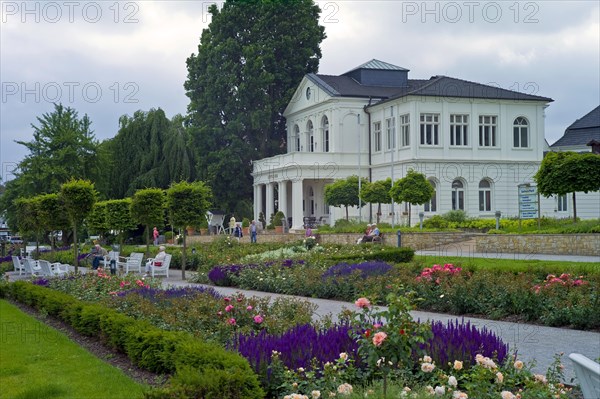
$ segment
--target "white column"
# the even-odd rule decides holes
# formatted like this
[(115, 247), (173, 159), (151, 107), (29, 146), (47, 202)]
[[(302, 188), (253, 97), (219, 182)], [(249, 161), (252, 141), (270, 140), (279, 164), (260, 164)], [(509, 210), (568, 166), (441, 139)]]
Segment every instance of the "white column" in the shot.
[(266, 207), (265, 220), (269, 223), (271, 215), (274, 213), (274, 183), (271, 182), (266, 184)]
[(284, 213), (286, 220), (291, 215), (288, 215), (287, 200), (287, 181), (281, 181), (283, 182), (279, 182), (278, 197), (279, 210), (280, 210)]
[(253, 219), (257, 221), (258, 221), (259, 217), (259, 214), (262, 210), (262, 185), (258, 184), (253, 186), (254, 192), (254, 204), (253, 208), (254, 210), (254, 214)]
[(302, 179), (292, 180), (292, 229), (303, 229), (303, 212), (302, 208), (303, 194), (303, 183)]

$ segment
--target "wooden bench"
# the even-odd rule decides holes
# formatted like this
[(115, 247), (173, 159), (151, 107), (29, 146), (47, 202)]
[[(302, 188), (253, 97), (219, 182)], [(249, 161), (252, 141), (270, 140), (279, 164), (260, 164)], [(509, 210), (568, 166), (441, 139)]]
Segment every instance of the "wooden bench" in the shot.
[(383, 244), (384, 238), (384, 234), (382, 233), (380, 233), (379, 236), (375, 236), (371, 242), (375, 244)]

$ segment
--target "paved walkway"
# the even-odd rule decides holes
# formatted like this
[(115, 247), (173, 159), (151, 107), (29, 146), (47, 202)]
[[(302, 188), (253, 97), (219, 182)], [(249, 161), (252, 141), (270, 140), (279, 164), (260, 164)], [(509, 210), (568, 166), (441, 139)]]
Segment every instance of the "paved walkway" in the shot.
[[(519, 323), (505, 322), (435, 313), (416, 311), (411, 313), (415, 319), (443, 321), (458, 319), (471, 322), (475, 326), (493, 331), (506, 343), (510, 344), (510, 351), (518, 350), (519, 359), (527, 362), (536, 361), (535, 371), (544, 374), (553, 361), (554, 355), (561, 352), (565, 354), (563, 361), (565, 368), (565, 382), (569, 382), (575, 376), (571, 361), (567, 357), (570, 353), (577, 352), (593, 359), (600, 358), (600, 333), (549, 327)], [(334, 320), (339, 313), (345, 308), (354, 309), (354, 304), (345, 302), (321, 299), (301, 297), (318, 306), (315, 315), (317, 319), (326, 315), (332, 315)], [(291, 296), (224, 287), (216, 287), (210, 286), (220, 293), (226, 295), (231, 295), (239, 292), (246, 296), (269, 297), (274, 298)], [(194, 284), (181, 280), (180, 271), (174, 271), (169, 278), (163, 279), (163, 284), (167, 286), (204, 286), (201, 284)]]

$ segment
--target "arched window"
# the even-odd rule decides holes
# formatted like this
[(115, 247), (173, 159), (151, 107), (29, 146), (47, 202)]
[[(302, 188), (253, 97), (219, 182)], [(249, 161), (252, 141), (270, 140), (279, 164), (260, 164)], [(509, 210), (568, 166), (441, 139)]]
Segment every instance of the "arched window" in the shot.
[(492, 207), (491, 202), (492, 195), (491, 194), (491, 185), (489, 181), (484, 179), (479, 182), (479, 212), (487, 212), (491, 211)]
[(519, 117), (514, 120), (513, 127), (513, 147), (518, 148), (529, 148), (529, 142), (528, 131), (529, 133), (528, 125), (528, 121), (523, 117)]
[(428, 179), (428, 181), (432, 186), (434, 190), (433, 196), (432, 197), (430, 201), (424, 204), (424, 211), (427, 212), (436, 212), (437, 210), (437, 187), (435, 181), (432, 179)]
[(296, 125), (298, 124), (294, 125), (293, 140), (294, 146), (293, 150), (297, 152), (298, 152), (301, 150), (300, 145), (300, 129), (298, 125)]
[(307, 125), (306, 130), (307, 128), (308, 148), (309, 152), (314, 152), (315, 150), (316, 144), (314, 138), (314, 129), (313, 124), (311, 120), (307, 121)]
[(329, 124), (327, 116), (323, 116), (322, 121), (322, 144), (323, 152), (329, 152)]
[(464, 203), (465, 194), (463, 182), (457, 179), (452, 182), (452, 193), (451, 197), (452, 201), (452, 210), (465, 210)]

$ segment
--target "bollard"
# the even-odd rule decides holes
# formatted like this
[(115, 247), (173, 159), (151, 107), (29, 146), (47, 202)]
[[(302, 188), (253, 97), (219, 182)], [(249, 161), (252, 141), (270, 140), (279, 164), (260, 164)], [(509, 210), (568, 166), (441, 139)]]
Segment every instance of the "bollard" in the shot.
[(401, 247), (401, 231), (399, 230), (397, 230), (397, 246), (400, 247)]

